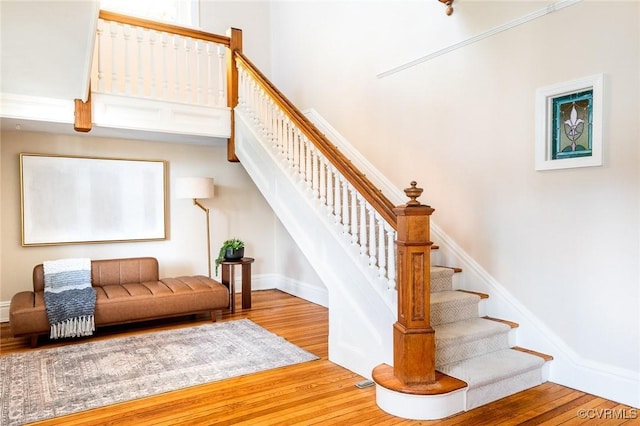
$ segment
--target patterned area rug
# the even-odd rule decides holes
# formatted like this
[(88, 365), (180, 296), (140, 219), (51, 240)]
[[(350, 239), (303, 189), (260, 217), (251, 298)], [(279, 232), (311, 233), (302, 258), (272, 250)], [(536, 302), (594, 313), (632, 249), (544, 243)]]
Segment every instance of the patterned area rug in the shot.
[(193, 327), (38, 350), (0, 356), (0, 399), (1, 409), (0, 424), (5, 426), (21, 424), (68, 414), (210, 382), (318, 359), (316, 356), (292, 344), (248, 320), (214, 323)]

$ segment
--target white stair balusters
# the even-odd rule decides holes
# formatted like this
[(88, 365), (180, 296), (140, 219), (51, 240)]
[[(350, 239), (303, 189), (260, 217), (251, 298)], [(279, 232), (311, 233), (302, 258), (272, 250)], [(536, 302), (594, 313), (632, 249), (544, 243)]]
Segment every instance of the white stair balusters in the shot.
[(342, 189), (342, 205), (343, 209), (342, 214), (342, 221), (343, 227), (342, 231), (344, 235), (349, 235), (350, 226), (350, 222), (349, 197), (348, 181), (340, 174), (340, 181)]
[(130, 42), (131, 36), (131, 25), (124, 25), (122, 33), (124, 40), (124, 54), (123, 58), (124, 72), (124, 93), (129, 96), (132, 94), (131, 87), (131, 73), (130, 69), (131, 65)]
[(359, 223), (359, 232), (358, 241), (360, 248), (360, 253), (363, 257), (367, 255), (368, 246), (372, 243), (369, 242), (367, 237), (368, 235), (367, 231), (369, 226), (367, 219), (366, 201), (362, 195), (357, 194), (358, 205)]
[(388, 290), (396, 290), (396, 273), (395, 250), (396, 232), (388, 222), (384, 222), (384, 229), (386, 233), (387, 253), (387, 258), (389, 259), (387, 263), (387, 272), (386, 276), (388, 279)]
[(328, 165), (325, 157), (320, 155), (318, 157), (319, 168), (318, 166), (319, 180), (319, 191), (318, 196), (320, 200), (320, 205), (326, 206), (328, 201), (327, 200), (327, 179)]
[[(205, 40), (197, 40), (190, 37), (99, 19), (97, 27), (96, 48), (97, 66), (93, 67), (92, 90), (99, 93), (141, 97), (200, 106), (219, 107), (226, 107), (226, 68), (225, 61), (226, 49), (225, 45)], [(104, 75), (110, 75), (110, 81), (105, 80)], [(163, 87), (160, 94), (158, 89), (157, 84)]]
[(194, 76), (196, 85), (195, 100), (196, 105), (204, 105), (207, 103), (203, 101), (203, 89), (202, 74), (201, 70), (202, 66), (202, 57), (203, 51), (202, 42), (198, 40), (194, 40), (195, 62), (195, 71)]
[(358, 244), (358, 229), (359, 231), (358, 222), (358, 200), (357, 196), (358, 194), (354, 187), (350, 183), (348, 184), (349, 202), (349, 206), (351, 217), (351, 227), (349, 232), (351, 236), (351, 243), (355, 245)]
[(379, 278), (382, 278), (389, 275), (387, 265), (386, 237), (386, 232), (385, 227), (386, 223), (376, 212), (376, 223), (378, 231), (378, 235), (377, 242), (375, 249), (377, 253)]
[(119, 25), (115, 22), (110, 22), (109, 28), (110, 40), (109, 46), (111, 55), (111, 86), (108, 91), (115, 94), (121, 92), (118, 88), (118, 70), (119, 64), (116, 45)]
[(180, 102), (180, 83), (182, 80), (180, 77), (181, 64), (180, 57), (180, 37), (176, 35), (171, 35), (173, 51), (174, 60), (173, 61), (173, 86), (174, 90), (173, 95), (173, 101)]
[(368, 209), (368, 225), (369, 239), (367, 247), (368, 251), (367, 254), (369, 258), (369, 266), (374, 268), (377, 264), (377, 246), (379, 243), (376, 237), (376, 230), (378, 225), (378, 221), (376, 219), (376, 212), (372, 209)]
[(95, 53), (95, 60), (97, 64), (92, 68), (98, 72), (95, 76), (95, 80), (92, 82), (92, 86), (100, 92), (104, 92), (105, 89), (104, 72), (105, 61), (104, 56), (104, 49), (103, 47), (105, 34), (104, 33), (104, 21), (99, 20), (97, 26), (96, 46)]
[(167, 33), (160, 33), (161, 40), (162, 62), (162, 93), (161, 100), (169, 100), (169, 94), (168, 59), (168, 52), (167, 48), (169, 36)]
[[(158, 34), (157, 31), (153, 30), (149, 32), (149, 48), (150, 46), (149, 55), (149, 96), (154, 99), (158, 99), (157, 88), (157, 71), (159, 68), (162, 72), (162, 68), (157, 65), (156, 60), (157, 38)], [(142, 78), (144, 79), (144, 75)]]
[[(207, 75), (210, 80), (210, 87), (214, 87), (217, 85), (218, 89), (217, 91), (218, 95), (217, 102), (212, 96), (210, 100), (209, 107), (214, 105), (221, 106), (226, 105), (227, 102), (226, 97), (226, 79), (225, 55), (226, 47), (220, 44), (208, 43), (208, 49), (209, 47), (217, 46), (218, 60), (218, 69), (216, 73), (212, 72), (215, 68), (211, 66), (207, 66)], [(213, 77), (217, 75), (217, 79)]]
[(324, 213), (326, 212), (337, 226), (336, 234), (339, 239), (344, 235), (348, 243), (356, 247), (354, 254), (357, 260), (373, 272), (371, 277), (384, 283), (379, 290), (395, 290), (395, 231), (393, 226), (385, 221), (382, 217), (338, 170), (330, 161), (309, 139), (304, 131), (295, 123), (299, 122), (279, 106), (241, 65), (239, 67), (239, 95), (238, 108), (251, 119), (255, 130), (261, 135), (261, 141), (280, 161), (281, 167), (285, 170), (292, 180), (300, 184), (298, 188)]
[(341, 193), (341, 187), (340, 176), (333, 164), (331, 168), (333, 173), (334, 191), (334, 209), (333, 211), (334, 221), (337, 225), (341, 223), (342, 202)]
[(143, 57), (146, 46), (143, 45), (144, 37), (144, 32), (142, 28), (137, 27), (133, 30), (135, 30), (136, 41), (137, 63), (137, 68), (136, 77), (137, 87), (136, 91), (139, 96), (144, 96), (144, 77), (143, 64), (145, 63)]

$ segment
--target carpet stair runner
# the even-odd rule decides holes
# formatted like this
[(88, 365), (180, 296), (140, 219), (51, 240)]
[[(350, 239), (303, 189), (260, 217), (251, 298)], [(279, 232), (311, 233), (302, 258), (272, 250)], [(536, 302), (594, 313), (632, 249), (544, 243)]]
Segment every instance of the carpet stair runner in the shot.
[(544, 364), (553, 358), (545, 355), (523, 350), (512, 346), (510, 342), (515, 341), (513, 334), (516, 330), (517, 324), (480, 316), (480, 303), (487, 296), (453, 289), (453, 274), (460, 271), (452, 268), (433, 266), (431, 270), (431, 324), (436, 336), (436, 370), (464, 381), (468, 384), (465, 409), (469, 410), (542, 383), (546, 380), (543, 373)]

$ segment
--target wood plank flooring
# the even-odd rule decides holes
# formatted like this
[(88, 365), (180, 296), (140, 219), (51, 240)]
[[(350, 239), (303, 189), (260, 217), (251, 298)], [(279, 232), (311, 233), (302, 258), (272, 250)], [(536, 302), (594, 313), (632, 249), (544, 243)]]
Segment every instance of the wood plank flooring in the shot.
[[(576, 425), (580, 424), (623, 425), (640, 424), (639, 410), (552, 383), (546, 383), (468, 412), (437, 421), (412, 421), (391, 416), (379, 409), (375, 402), (375, 387), (360, 389), (354, 386), (363, 378), (328, 361), (328, 313), (325, 308), (275, 290), (253, 292), (253, 309), (241, 310), (239, 297), (235, 314), (224, 313), (218, 317), (218, 321), (247, 318), (293, 343), (319, 356), (319, 360), (167, 393), (161, 395), (118, 404), (36, 423), (42, 425), (303, 425), (434, 425), (442, 426), (463, 425)], [(157, 321), (117, 327), (101, 328), (92, 339), (101, 339), (193, 325), (207, 321), (206, 316)], [(31, 350), (26, 339), (11, 337), (7, 322), (0, 325), (0, 354)], [(51, 347), (69, 343), (49, 342), (45, 340), (40, 347)]]

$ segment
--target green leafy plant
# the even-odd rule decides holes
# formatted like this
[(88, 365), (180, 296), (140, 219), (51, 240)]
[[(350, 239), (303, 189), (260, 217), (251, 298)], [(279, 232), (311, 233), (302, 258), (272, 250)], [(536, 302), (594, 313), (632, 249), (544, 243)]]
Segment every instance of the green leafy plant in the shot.
[(225, 260), (225, 256), (228, 250), (232, 251), (236, 251), (244, 247), (245, 247), (245, 243), (237, 238), (233, 238), (225, 241), (222, 245), (219, 252), (217, 259), (215, 261), (216, 265), (216, 269), (215, 273), (218, 274), (218, 270), (221, 262)]

